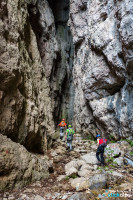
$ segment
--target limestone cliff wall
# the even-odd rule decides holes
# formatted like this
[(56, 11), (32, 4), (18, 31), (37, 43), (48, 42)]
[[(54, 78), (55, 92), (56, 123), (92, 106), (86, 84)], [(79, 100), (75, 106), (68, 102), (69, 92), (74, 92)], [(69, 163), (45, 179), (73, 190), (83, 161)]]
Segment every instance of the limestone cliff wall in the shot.
[(65, 118), (69, 123), (72, 122), (73, 117), (73, 113), (74, 93), (75, 95), (74, 89), (72, 72), (73, 66), (73, 55), (74, 49), (72, 37), (70, 29), (67, 24), (69, 17), (69, 0), (50, 0), (46, 1), (38, 0), (36, 4), (30, 4), (29, 6), (30, 22), (34, 31), (36, 35), (38, 47), (40, 54), (42, 62), (44, 68), (46, 73), (46, 77), (49, 84), (51, 101), (52, 101), (52, 110), (54, 119), (56, 126), (61, 119), (61, 118)]
[(70, 16), (69, 23), (72, 32), (74, 45), (75, 45), (74, 68), (73, 72), (74, 76), (75, 92), (74, 123), (76, 126), (77, 131), (96, 135), (97, 132), (117, 138), (124, 137), (129, 137), (133, 135), (133, 68), (133, 32), (132, 34), (133, 26), (133, 0), (121, 0), (116, 1), (112, 0), (70, 0)]
[(46, 75), (44, 67), (43, 67), (37, 45), (36, 37), (31, 27), (29, 17), (28, 9), (28, 5), (31, 4), (35, 5), (37, 1), (13, 0), (2, 0), (0, 3), (1, 4), (0, 13), (0, 38), (1, 42), (0, 53), (0, 131), (3, 135), (7, 135), (9, 137), (14, 141), (22, 144), (29, 150), (37, 152), (44, 152), (47, 147), (47, 141), (49, 142), (51, 137), (54, 132), (54, 125), (52, 113), (49, 84), (46, 79)]

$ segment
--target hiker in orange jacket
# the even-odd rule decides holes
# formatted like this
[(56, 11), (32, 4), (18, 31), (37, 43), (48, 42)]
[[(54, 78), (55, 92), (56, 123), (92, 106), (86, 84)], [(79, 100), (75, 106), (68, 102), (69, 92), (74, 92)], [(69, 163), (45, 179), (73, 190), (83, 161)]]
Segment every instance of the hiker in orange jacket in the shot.
[(60, 139), (63, 139), (64, 135), (64, 131), (66, 126), (68, 125), (66, 124), (64, 119), (62, 119), (62, 121), (57, 125), (60, 126)]

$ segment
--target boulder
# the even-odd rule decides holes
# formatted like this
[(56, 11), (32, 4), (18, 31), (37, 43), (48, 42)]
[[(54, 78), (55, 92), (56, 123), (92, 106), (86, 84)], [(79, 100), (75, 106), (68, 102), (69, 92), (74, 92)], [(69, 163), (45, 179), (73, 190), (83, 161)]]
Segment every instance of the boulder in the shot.
[(112, 176), (120, 177), (124, 177), (123, 176), (121, 173), (114, 171), (110, 174), (112, 174)]
[(78, 172), (76, 168), (74, 167), (70, 167), (72, 168), (67, 169), (66, 174), (68, 176), (76, 175)]
[(65, 172), (68, 173), (66, 172), (70, 170), (69, 169), (73, 167), (77, 169), (78, 171), (81, 167), (81, 166), (85, 164), (85, 161), (81, 160), (73, 160), (71, 161), (65, 165)]
[(89, 179), (87, 179), (82, 177), (80, 178), (70, 179), (70, 181), (72, 188), (76, 189), (76, 191), (81, 191), (85, 189), (88, 189), (89, 187)]
[(65, 147), (62, 146), (58, 146), (55, 152), (58, 154), (62, 154), (60, 155), (65, 154), (66, 150)]
[(105, 149), (105, 153), (104, 153), (106, 157), (111, 156), (112, 157), (119, 156), (121, 154), (120, 145), (117, 143), (111, 143), (110, 145), (109, 143)]
[(107, 179), (105, 174), (97, 174), (95, 175), (89, 179), (89, 188), (93, 190), (96, 189), (100, 189), (105, 188), (107, 183)]
[(44, 159), (41, 159), (35, 155), (34, 155), (30, 153), (21, 145), (12, 141), (12, 140), (0, 134), (0, 183), (0, 191), (7, 190), (15, 188), (20, 188), (33, 181), (35, 181), (47, 178), (49, 174), (48, 171), (48, 166)]
[(107, 173), (107, 178), (108, 186), (112, 186), (111, 187), (115, 185), (113, 184), (120, 184), (124, 181), (124, 177), (121, 173), (114, 171), (110, 172)]
[(91, 165), (97, 164), (98, 160), (97, 162), (96, 153), (94, 152), (90, 152), (92, 153), (86, 154), (80, 158), (82, 159), (88, 164), (93, 164)]
[(79, 171), (78, 170), (78, 175), (81, 177), (85, 177), (85, 178), (90, 176), (91, 173), (92, 172), (86, 169), (83, 170)]
[(116, 161), (117, 165), (122, 166), (124, 164), (123, 159), (123, 157), (118, 157), (120, 158), (115, 158), (114, 161), (115, 163)]

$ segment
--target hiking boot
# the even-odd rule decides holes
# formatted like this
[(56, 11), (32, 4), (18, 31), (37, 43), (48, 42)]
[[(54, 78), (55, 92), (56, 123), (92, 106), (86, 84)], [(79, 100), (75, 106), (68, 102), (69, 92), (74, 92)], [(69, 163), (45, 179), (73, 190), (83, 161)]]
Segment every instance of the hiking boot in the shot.
[(99, 162), (99, 163), (96, 164), (99, 166), (103, 165)]
[(99, 160), (97, 164), (97, 165), (101, 166), (101, 162)]

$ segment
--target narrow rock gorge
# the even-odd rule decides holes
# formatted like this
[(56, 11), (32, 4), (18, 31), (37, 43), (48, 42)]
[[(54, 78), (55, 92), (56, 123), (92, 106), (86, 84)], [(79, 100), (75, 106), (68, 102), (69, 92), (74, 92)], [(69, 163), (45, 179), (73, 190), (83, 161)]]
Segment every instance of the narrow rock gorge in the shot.
[[(1, 43), (0, 50), (0, 153), (0, 184), (0, 190), (19, 188), (33, 181), (39, 180), (48, 176), (50, 164), (45, 159), (41, 159), (37, 154), (45, 154), (52, 146), (58, 133), (58, 124), (61, 119), (65, 117), (66, 122), (72, 124), (77, 134), (94, 137), (99, 133), (111, 140), (129, 139), (133, 140), (133, 32), (133, 0), (37, 0), (0, 0), (0, 39)], [(21, 167), (20, 163), (24, 158), (25, 160)], [(9, 160), (9, 166), (7, 166), (7, 160)]]

